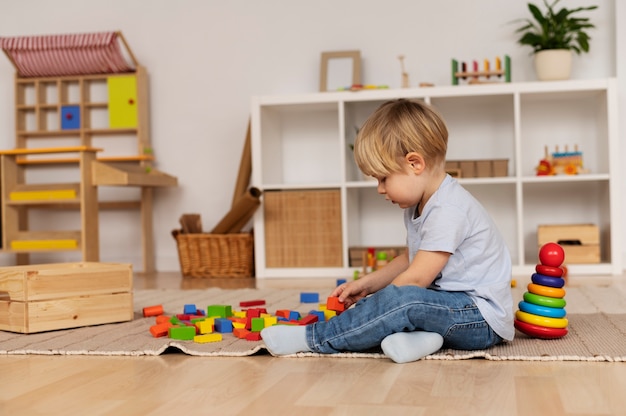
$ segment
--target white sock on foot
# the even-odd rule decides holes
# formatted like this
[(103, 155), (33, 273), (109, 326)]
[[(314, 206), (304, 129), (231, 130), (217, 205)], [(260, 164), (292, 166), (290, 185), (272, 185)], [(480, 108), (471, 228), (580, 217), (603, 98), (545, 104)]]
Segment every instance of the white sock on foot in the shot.
[(418, 360), (439, 350), (443, 344), (443, 338), (440, 334), (433, 332), (416, 331), (412, 332), (400, 332), (392, 334), (383, 339), (381, 346), (384, 353), (396, 363), (404, 363)]
[(261, 331), (261, 336), (266, 346), (272, 355), (285, 355), (294, 354), (298, 352), (306, 352), (311, 351), (306, 342), (306, 326), (290, 325), (276, 325), (265, 328)]

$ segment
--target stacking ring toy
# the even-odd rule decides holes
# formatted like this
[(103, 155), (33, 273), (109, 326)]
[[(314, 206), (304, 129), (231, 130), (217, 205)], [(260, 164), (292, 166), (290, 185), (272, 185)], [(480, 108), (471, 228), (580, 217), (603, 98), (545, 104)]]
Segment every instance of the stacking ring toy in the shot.
[(538, 285), (551, 287), (556, 288), (562, 288), (565, 284), (565, 280), (560, 277), (553, 277), (537, 273), (533, 273), (531, 277), (532, 282)]
[(564, 289), (545, 286), (540, 285), (531, 283), (527, 287), (529, 292), (537, 295), (555, 298), (563, 298), (566, 293)]
[(542, 264), (537, 264), (535, 268), (536, 272), (543, 275), (555, 277), (562, 277), (564, 273), (564, 269), (560, 267), (547, 266)]
[(515, 318), (514, 323), (515, 328), (524, 333), (532, 337), (544, 339), (553, 339), (560, 338), (566, 335), (569, 331), (565, 328), (551, 328), (534, 325), (523, 322), (516, 319)]
[(567, 318), (552, 318), (540, 316), (528, 313), (518, 310), (515, 315), (518, 320), (527, 323), (540, 326), (552, 328), (566, 328), (568, 324)]
[(567, 305), (565, 299), (542, 296), (534, 294), (529, 292), (525, 292), (523, 296), (524, 301), (537, 305), (555, 308), (563, 308)]
[(554, 308), (541, 306), (530, 303), (524, 301), (520, 301), (518, 305), (519, 309), (524, 312), (531, 314), (554, 318), (562, 318), (566, 316), (566, 310), (563, 308)]

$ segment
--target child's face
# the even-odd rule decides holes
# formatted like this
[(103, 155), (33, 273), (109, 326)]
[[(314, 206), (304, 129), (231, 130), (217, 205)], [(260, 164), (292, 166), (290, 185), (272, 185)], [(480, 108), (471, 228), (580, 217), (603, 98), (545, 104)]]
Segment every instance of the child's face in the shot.
[(423, 179), (418, 175), (414, 171), (409, 163), (405, 161), (402, 164), (403, 168), (401, 171), (392, 173), (385, 177), (377, 178), (378, 182), (377, 190), (379, 194), (384, 195), (386, 199), (404, 209), (416, 205), (421, 201), (424, 194), (425, 186)]

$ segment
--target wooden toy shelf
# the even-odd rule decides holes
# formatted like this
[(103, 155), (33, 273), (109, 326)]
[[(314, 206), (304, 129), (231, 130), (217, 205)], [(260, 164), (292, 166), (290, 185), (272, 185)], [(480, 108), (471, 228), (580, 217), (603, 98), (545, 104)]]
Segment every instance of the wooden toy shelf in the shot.
[[(0, 38), (0, 46), (16, 69), (15, 88), (16, 150), (2, 151), (2, 185), (0, 189), (2, 196), (2, 250), (22, 253), (17, 258), (18, 265), (29, 263), (28, 251), (82, 250), (82, 261), (99, 261), (98, 213), (99, 209), (139, 209), (141, 214), (143, 269), (147, 273), (155, 270), (153, 247), (152, 210), (154, 187), (177, 186), (177, 178), (153, 168), (154, 156), (150, 141), (148, 99), (148, 79), (146, 69), (138, 63), (120, 32), (104, 32), (95, 34), (55, 35), (15, 38)], [(28, 222), (29, 208), (80, 210), (80, 231), (29, 232)], [(55, 169), (64, 171), (73, 167), (79, 168), (80, 183), (26, 184), (27, 170)], [(128, 186), (141, 188), (139, 199), (131, 201), (98, 201), (98, 186)], [(11, 249), (13, 241), (33, 241), (30, 250), (27, 244), (18, 250)]]

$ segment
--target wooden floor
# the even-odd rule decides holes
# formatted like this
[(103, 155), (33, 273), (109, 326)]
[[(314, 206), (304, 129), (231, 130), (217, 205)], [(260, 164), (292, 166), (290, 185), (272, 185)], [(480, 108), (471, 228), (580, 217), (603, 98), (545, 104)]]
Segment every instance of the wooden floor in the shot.
[[(383, 359), (275, 358), (267, 354), (237, 358), (202, 358), (173, 353), (154, 357), (44, 356), (29, 355), (0, 356), (0, 415), (349, 415), (626, 415), (626, 363), (546, 362), (497, 362), (480, 359), (460, 361), (422, 361), (399, 365)], [(149, 276), (136, 274), (135, 288), (172, 288), (193, 289), (216, 285), (231, 288), (238, 286), (255, 287), (255, 281), (214, 281), (181, 279), (177, 273), (162, 273)], [(626, 294), (626, 275), (613, 278), (589, 277), (569, 280), (571, 285), (587, 283), (613, 285)], [(259, 282), (259, 286), (309, 288), (314, 284), (323, 289), (333, 282), (276, 280)]]

